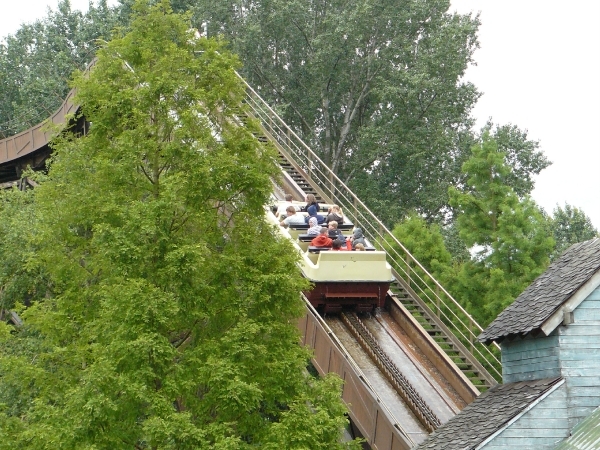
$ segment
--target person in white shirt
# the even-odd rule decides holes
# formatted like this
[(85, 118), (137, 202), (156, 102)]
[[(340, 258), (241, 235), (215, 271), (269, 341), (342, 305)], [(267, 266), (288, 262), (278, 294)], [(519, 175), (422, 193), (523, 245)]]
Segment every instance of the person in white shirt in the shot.
[(276, 218), (286, 214), (286, 210), (288, 206), (292, 206), (292, 202), (293, 196), (290, 194), (286, 194), (285, 197), (285, 203), (280, 204), (275, 214)]
[(294, 206), (287, 206), (286, 213), (287, 217), (280, 222), (280, 225), (287, 228), (291, 225), (304, 225), (305, 223), (304, 217), (302, 214), (298, 214)]

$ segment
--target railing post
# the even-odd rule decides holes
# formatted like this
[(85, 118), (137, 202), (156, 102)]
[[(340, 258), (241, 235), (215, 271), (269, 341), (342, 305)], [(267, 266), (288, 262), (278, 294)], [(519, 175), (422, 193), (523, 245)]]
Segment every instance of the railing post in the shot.
[(330, 193), (329, 198), (333, 200), (335, 196), (334, 193), (335, 195), (334, 189), (335, 189), (333, 176), (333, 172), (331, 170), (329, 173), (329, 189)]
[(469, 324), (469, 338), (471, 353), (473, 353), (474, 349), (474, 342), (473, 335), (474, 337), (473, 328), (473, 321), (470, 317), (468, 322)]

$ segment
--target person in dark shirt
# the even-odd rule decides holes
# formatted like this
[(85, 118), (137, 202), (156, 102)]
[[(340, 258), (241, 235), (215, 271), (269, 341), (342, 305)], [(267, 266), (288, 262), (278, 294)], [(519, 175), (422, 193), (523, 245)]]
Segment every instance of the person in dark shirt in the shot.
[(312, 194), (307, 194), (306, 199), (306, 204), (304, 208), (308, 215), (306, 219), (307, 224), (310, 217), (317, 217), (319, 225), (325, 221), (324, 216), (318, 214), (319, 210), (319, 205), (316, 200), (315, 196)]
[(334, 239), (332, 245), (332, 251), (346, 251), (350, 249), (346, 247), (346, 242), (339, 239)]
[(336, 240), (334, 239), (339, 239), (343, 241), (345, 241), (345, 237), (343, 235), (342, 231), (337, 228), (339, 224), (335, 221), (331, 221), (328, 225), (328, 233), (330, 238)]

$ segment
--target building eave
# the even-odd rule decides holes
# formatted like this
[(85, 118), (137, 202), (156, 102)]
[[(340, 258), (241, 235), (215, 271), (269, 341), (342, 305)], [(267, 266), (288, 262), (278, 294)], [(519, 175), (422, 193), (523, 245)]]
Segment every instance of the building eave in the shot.
[(592, 277), (585, 283), (577, 289), (573, 295), (560, 306), (540, 327), (545, 336), (550, 335), (557, 327), (563, 323), (566, 313), (572, 313), (600, 284), (600, 269), (598, 269)]

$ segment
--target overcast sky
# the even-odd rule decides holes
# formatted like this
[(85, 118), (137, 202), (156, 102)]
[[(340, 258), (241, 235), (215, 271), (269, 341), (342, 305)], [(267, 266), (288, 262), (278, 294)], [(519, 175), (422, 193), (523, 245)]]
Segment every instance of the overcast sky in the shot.
[(463, 14), (472, 11), (481, 13), (480, 48), (475, 55), (477, 66), (469, 69), (466, 78), (474, 83), (483, 94), (473, 113), (482, 124), (490, 115), (497, 124), (511, 123), (529, 131), (529, 137), (540, 141), (541, 148), (553, 164), (537, 177), (533, 198), (550, 213), (557, 203), (563, 207), (565, 202), (582, 209), (592, 220), (596, 228), (600, 228), (600, 101), (600, 0), (572, 0), (568, 2), (544, 2), (537, 0), (452, 0), (452, 8)]
[[(553, 164), (537, 178), (533, 198), (550, 213), (556, 204), (564, 206), (565, 202), (582, 209), (592, 220), (596, 228), (600, 229), (600, 102), (600, 0), (572, 0), (568, 2), (544, 2), (538, 0), (453, 0), (451, 9), (461, 13), (480, 12), (482, 24), (479, 35), (481, 47), (475, 55), (477, 66), (469, 69), (466, 78), (474, 83), (483, 94), (474, 112), (481, 126), (489, 116), (498, 124), (512, 123), (529, 131), (530, 138), (540, 141), (542, 149)], [(0, 17), (0, 36), (14, 33), (22, 23), (46, 16), (48, 6), (55, 10), (59, 0), (4, 0)], [(71, 0), (72, 9), (87, 10), (88, 0)], [(115, 5), (118, 0), (109, 0), (109, 4)]]

